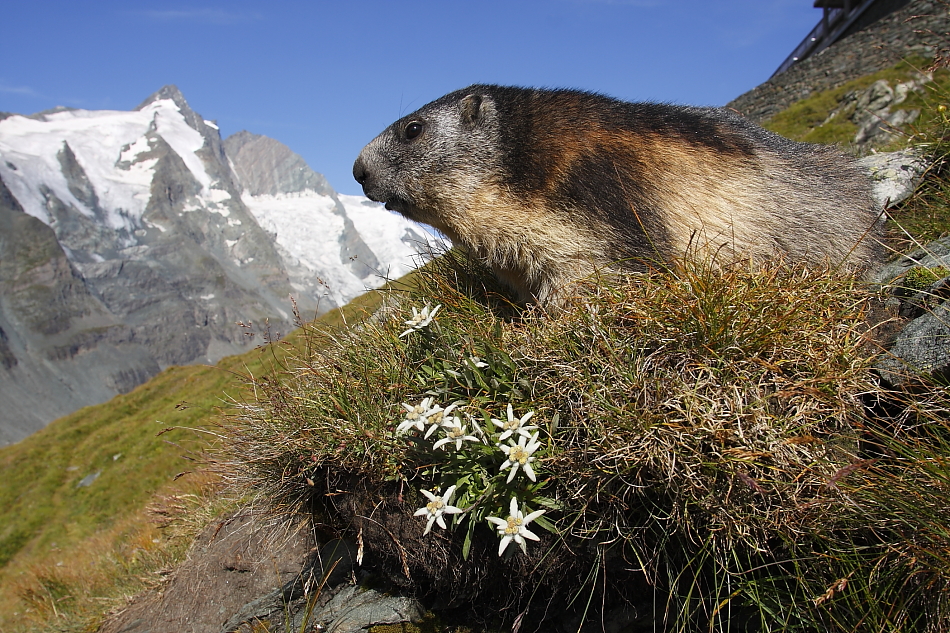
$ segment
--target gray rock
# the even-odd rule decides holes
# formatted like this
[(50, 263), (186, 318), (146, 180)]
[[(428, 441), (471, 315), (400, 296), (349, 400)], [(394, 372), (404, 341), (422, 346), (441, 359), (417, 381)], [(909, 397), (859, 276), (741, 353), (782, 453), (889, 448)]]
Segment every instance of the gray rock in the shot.
[(853, 142), (857, 145), (865, 145), (873, 142), (879, 145), (890, 141), (905, 124), (916, 120), (920, 113), (920, 109), (892, 109), (904, 102), (909, 94), (921, 90), (924, 84), (932, 80), (931, 76), (922, 74), (917, 78), (908, 82), (897, 84), (893, 89), (886, 80), (878, 80), (865, 90), (856, 94), (855, 108), (851, 119), (859, 128)]
[(926, 247), (900, 257), (877, 272), (873, 280), (890, 292), (888, 303), (900, 316), (911, 319), (897, 335), (893, 345), (874, 365), (884, 381), (897, 388), (920, 376), (940, 376), (950, 370), (950, 304), (946, 301), (950, 292), (950, 279), (943, 275), (923, 289), (910, 287), (914, 284), (904, 284), (903, 279), (914, 268), (922, 267), (931, 270), (950, 269), (950, 236), (931, 242)]
[(332, 191), (324, 176), (313, 171), (306, 163), (304, 159), (282, 143), (274, 139), (244, 131), (240, 131), (223, 140), (223, 145), (232, 164), (241, 186), (252, 195), (273, 195), (300, 192), (310, 190), (328, 196)]
[(196, 540), (186, 560), (167, 578), (167, 582), (151, 589), (131, 600), (126, 608), (107, 617), (98, 630), (102, 633), (166, 633), (170, 632), (217, 633), (223, 630), (249, 631), (256, 620), (269, 620), (274, 626), (288, 622), (288, 599), (284, 597), (285, 590), (295, 588), (313, 553), (313, 538), (309, 529), (293, 529), (285, 533), (280, 525), (274, 525), (244, 509), (210, 524)]
[(76, 486), (78, 488), (91, 486), (95, 481), (101, 475), (101, 471), (97, 471), (97, 472), (89, 474), (77, 483)]
[(312, 621), (321, 623), (326, 633), (358, 633), (376, 625), (393, 624), (419, 621), (423, 616), (421, 605), (413, 599), (399, 596), (390, 596), (371, 589), (364, 590), (357, 586), (349, 585), (338, 592), (328, 604), (319, 611), (312, 614)]
[(909, 271), (913, 267), (920, 266), (932, 269), (940, 267), (950, 268), (950, 236), (933, 241), (925, 247), (901, 256), (894, 261), (889, 263), (876, 272), (872, 278), (872, 282), (883, 285), (890, 285)]
[(901, 386), (919, 375), (931, 376), (945, 373), (950, 367), (950, 304), (944, 303), (910, 322), (898, 335), (893, 347), (877, 362), (876, 367), (883, 379), (892, 386)]
[(883, 207), (899, 203), (911, 196), (921, 181), (924, 173), (928, 167), (928, 163), (918, 150), (911, 149), (894, 152), (872, 154), (859, 160), (860, 164), (869, 172), (873, 185), (873, 194), (879, 205)]
[(932, 310), (939, 305), (950, 299), (950, 277), (945, 277), (930, 284), (921, 290), (916, 290), (912, 287), (908, 288), (897, 285), (892, 293), (898, 298), (900, 304), (899, 311), (899, 316), (909, 319), (915, 319)]

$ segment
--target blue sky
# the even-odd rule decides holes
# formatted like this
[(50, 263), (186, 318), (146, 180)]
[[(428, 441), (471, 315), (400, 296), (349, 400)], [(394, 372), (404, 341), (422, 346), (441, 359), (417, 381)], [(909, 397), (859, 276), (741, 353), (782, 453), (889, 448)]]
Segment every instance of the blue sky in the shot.
[(361, 147), (394, 120), (445, 93), (475, 83), (584, 88), (628, 100), (648, 100), (719, 106), (766, 80), (821, 17), (811, 0), (582, 0), (378, 1), (364, 0), (201, 3), (5, 0), (0, 7), (4, 22), (0, 48), (0, 111), (28, 114), (60, 105), (90, 109), (132, 109), (165, 84), (176, 84), (199, 115), (218, 121), (223, 137), (244, 129), (279, 139), (301, 155), (341, 193), (361, 193), (349, 170)]

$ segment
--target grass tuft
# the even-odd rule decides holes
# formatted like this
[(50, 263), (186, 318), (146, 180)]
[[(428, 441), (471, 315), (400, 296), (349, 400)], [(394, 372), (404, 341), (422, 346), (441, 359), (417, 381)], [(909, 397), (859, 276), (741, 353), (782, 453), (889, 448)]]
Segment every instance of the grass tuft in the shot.
[[(307, 326), (302, 344), (268, 375), (255, 377), (224, 425), (231, 481), (276, 512), (316, 511), (336, 533), (362, 544), (365, 565), (392, 583), (445, 607), (477, 603), (482, 617), (495, 624), (567, 611), (581, 620), (590, 603), (602, 609), (629, 601), (664, 621), (670, 630), (718, 626), (727, 618), (765, 619), (768, 611), (787, 608), (785, 593), (802, 602), (801, 588), (790, 588), (785, 561), (804, 542), (817, 544), (844, 528), (842, 485), (868, 466), (859, 453), (865, 410), (863, 395), (876, 389), (869, 366), (864, 315), (871, 294), (858, 283), (825, 271), (782, 267), (716, 269), (685, 263), (669, 271), (597, 280), (562, 311), (517, 310), (485, 271), (454, 252), (419, 271), (414, 286), (391, 289), (382, 309), (357, 328)], [(421, 434), (395, 432), (409, 408), (427, 397), (454, 413), (485, 440), (443, 452)], [(491, 419), (505, 420), (509, 403), (518, 417), (532, 411), (540, 444), (534, 464), (535, 482), (521, 476), (508, 482)], [(506, 517), (509, 498), (546, 513), (531, 524), (540, 540), (498, 556), (498, 536), (486, 516)], [(426, 520), (412, 514), (427, 503), (420, 490), (445, 491), (452, 484), (461, 514), (445, 515), (449, 529), (425, 534)], [(412, 306), (443, 306), (429, 327), (402, 336)], [(806, 621), (814, 608), (784, 619)]]

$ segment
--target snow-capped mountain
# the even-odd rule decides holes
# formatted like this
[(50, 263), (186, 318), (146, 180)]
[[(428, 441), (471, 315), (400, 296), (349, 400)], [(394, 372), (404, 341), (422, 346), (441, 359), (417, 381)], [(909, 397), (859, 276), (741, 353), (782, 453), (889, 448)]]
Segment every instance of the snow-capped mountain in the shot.
[(407, 273), (418, 264), (419, 256), (441, 246), (441, 242), (419, 226), (363, 197), (336, 194), (320, 174), (312, 171), (301, 157), (279, 142), (263, 136), (240, 132), (224, 140), (225, 149), (243, 190), (242, 199), (265, 231), (272, 235), (285, 262), (295, 291), (319, 298), (322, 303), (341, 306), (370, 287), (378, 287), (387, 279), (395, 279)]
[(414, 256), (432, 237), (424, 230), (360, 198), (339, 195), (295, 153), (274, 140), (242, 132), (223, 142), (216, 125), (193, 112), (175, 86), (164, 87), (131, 112), (59, 109), (30, 116), (0, 115), (0, 445), (19, 439), (53, 419), (84, 405), (103, 401), (148, 379), (166, 365), (213, 361), (254, 344), (236, 323), (269, 324), (271, 332), (286, 333), (292, 326), (291, 295), (305, 314), (327, 310), (382, 282), (379, 272), (395, 278), (411, 268)]

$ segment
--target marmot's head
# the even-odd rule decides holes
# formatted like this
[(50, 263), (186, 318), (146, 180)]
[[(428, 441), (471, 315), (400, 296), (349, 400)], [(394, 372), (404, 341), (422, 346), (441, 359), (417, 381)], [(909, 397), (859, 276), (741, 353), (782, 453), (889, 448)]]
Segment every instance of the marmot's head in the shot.
[(368, 198), (385, 204), (387, 209), (394, 210), (413, 220), (428, 224), (452, 237), (454, 218), (467, 201), (488, 182), (496, 181), (499, 160), (497, 147), (499, 122), (498, 112), (487, 86), (473, 86), (444, 96), (392, 124), (362, 150), (354, 165), (353, 173)]

